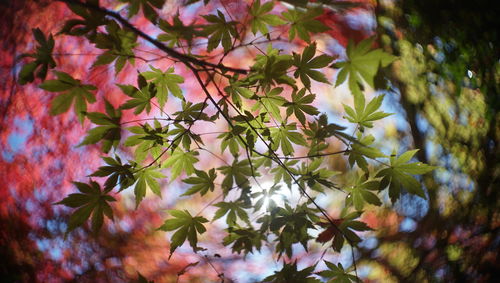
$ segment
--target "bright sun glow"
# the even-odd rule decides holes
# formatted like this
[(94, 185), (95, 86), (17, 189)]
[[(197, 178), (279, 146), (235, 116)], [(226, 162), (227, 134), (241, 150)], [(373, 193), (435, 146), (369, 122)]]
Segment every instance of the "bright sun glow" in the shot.
[[(259, 188), (259, 186), (255, 186), (252, 190), (252, 192), (257, 193), (264, 193), (262, 204), (260, 211), (264, 211), (273, 203), (277, 206), (283, 207), (285, 203), (293, 204), (297, 203), (300, 196), (299, 191), (293, 185), (291, 190), (285, 183), (280, 183), (276, 186), (274, 188), (272, 187), (273, 183), (271, 182), (263, 182)], [(255, 198), (253, 205), (256, 205), (260, 198)]]

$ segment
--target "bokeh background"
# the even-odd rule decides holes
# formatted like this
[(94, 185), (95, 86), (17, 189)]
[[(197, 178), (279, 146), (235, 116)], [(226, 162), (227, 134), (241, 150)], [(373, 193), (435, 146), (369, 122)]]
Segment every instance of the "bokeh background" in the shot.
[[(376, 231), (363, 234), (364, 240), (355, 254), (360, 277), (367, 282), (492, 282), (499, 268), (498, 253), (500, 243), (499, 186), (500, 99), (499, 94), (499, 8), (490, 1), (428, 0), (360, 0), (352, 10), (343, 12), (327, 9), (320, 19), (332, 30), (314, 38), (323, 52), (343, 58), (348, 38), (357, 42), (374, 35), (379, 47), (399, 57), (383, 74), (391, 80), (383, 107), (394, 115), (378, 123), (373, 131), (379, 146), (388, 153), (394, 148), (404, 150), (419, 148), (418, 159), (440, 168), (420, 179), (428, 195), (428, 201), (406, 194), (392, 207), (388, 201), (381, 208), (370, 207), (362, 219)], [(99, 237), (93, 237), (87, 228), (78, 229), (64, 240), (65, 221), (71, 211), (53, 204), (75, 190), (70, 181), (82, 181), (101, 164), (98, 147), (76, 147), (90, 124), (80, 125), (72, 113), (54, 117), (47, 113), (53, 95), (37, 89), (37, 83), (21, 86), (15, 81), (23, 62), (16, 57), (33, 49), (32, 27), (54, 35), (72, 14), (64, 5), (55, 1), (1, 0), (0, 8), (0, 282), (128, 282), (137, 278), (138, 272), (154, 282), (213, 282), (218, 280), (217, 273), (224, 273), (226, 279), (238, 282), (252, 282), (260, 280), (281, 267), (270, 247), (247, 257), (232, 254), (218, 242), (224, 236), (222, 223), (213, 222), (208, 233), (201, 238), (201, 244), (209, 250), (202, 254), (193, 254), (188, 247), (183, 247), (168, 261), (168, 234), (154, 230), (164, 221), (166, 209), (188, 207), (195, 211), (203, 209), (207, 199), (178, 197), (185, 189), (181, 183), (168, 182), (162, 183), (163, 199), (148, 197), (136, 211), (133, 194), (123, 194), (114, 206), (116, 222), (107, 224)], [(117, 106), (124, 98), (113, 85), (117, 81), (133, 81), (137, 71), (129, 66), (115, 79), (113, 69), (102, 67), (89, 69), (100, 50), (72, 37), (56, 36), (55, 58), (59, 69), (99, 86), (98, 97), (105, 97)], [(321, 111), (336, 120), (343, 116), (342, 103), (352, 103), (347, 87), (314, 85)], [(236, 17), (246, 10), (246, 1), (219, 0), (205, 7), (198, 3), (182, 9), (182, 19), (188, 22), (221, 6)], [(351, 250), (323, 255), (324, 248), (317, 246), (307, 253), (300, 249), (296, 251), (299, 267), (314, 263), (322, 258), (348, 266), (352, 264)], [(146, 44), (135, 51), (150, 62), (138, 60), (136, 68), (144, 71), (151, 62), (163, 68), (172, 64)], [(250, 49), (241, 50), (230, 65), (247, 66), (257, 51)], [(335, 156), (328, 165), (349, 177), (348, 164), (343, 156)], [(320, 201), (334, 216), (343, 199), (334, 195)], [(160, 15), (165, 18), (175, 14), (184, 1), (168, 1)], [(133, 18), (134, 25), (154, 35), (158, 32), (145, 19)], [(285, 41), (275, 44), (285, 50), (298, 52), (305, 44)], [(196, 100), (195, 85), (186, 74), (185, 93)], [(124, 6), (113, 1), (100, 1), (107, 7), (120, 12)], [(221, 166), (216, 159), (202, 159), (202, 166)], [(332, 68), (326, 75), (332, 81), (336, 74)], [(367, 90), (367, 96), (375, 95), (381, 91)], [(203, 139), (216, 138), (208, 132)], [(103, 105), (95, 104), (93, 110), (102, 109)], [(204, 212), (210, 216), (214, 211), (209, 208)], [(178, 107), (174, 102), (168, 110)]]

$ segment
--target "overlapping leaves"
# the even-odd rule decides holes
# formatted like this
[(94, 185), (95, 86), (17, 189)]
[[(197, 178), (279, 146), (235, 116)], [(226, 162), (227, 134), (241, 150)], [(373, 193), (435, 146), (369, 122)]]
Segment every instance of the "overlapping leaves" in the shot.
[(354, 275), (350, 274), (347, 270), (346, 271), (341, 263), (337, 265), (325, 260), (325, 263), (328, 268), (328, 270), (321, 271), (319, 274), (321, 276), (328, 279), (327, 283), (337, 283), (335, 282), (343, 283), (360, 282), (359, 278)]
[(154, 158), (158, 158), (163, 150), (162, 147), (166, 142), (168, 137), (168, 126), (162, 126), (159, 121), (155, 120), (153, 127), (147, 123), (140, 126), (133, 126), (126, 129), (135, 135), (130, 136), (125, 140), (124, 145), (127, 146), (136, 146), (134, 153), (136, 163), (141, 163), (150, 155)]
[(238, 35), (236, 29), (236, 22), (232, 21), (227, 21), (223, 13), (217, 10), (217, 15), (206, 15), (202, 16), (209, 24), (203, 27), (203, 31), (208, 38), (207, 51), (209, 52), (213, 50), (217, 47), (222, 43), (225, 52), (230, 51), (232, 44), (232, 38), (236, 38)]
[(131, 31), (121, 27), (114, 21), (109, 21), (106, 26), (107, 33), (99, 32), (91, 38), (91, 40), (97, 48), (107, 50), (103, 54), (99, 55), (93, 65), (94, 66), (106, 65), (115, 62), (115, 74), (117, 74), (124, 68), (126, 61), (133, 65), (135, 62), (134, 48), (138, 45), (137, 40), (137, 34)]
[(338, 68), (340, 70), (337, 76), (336, 85), (337, 86), (343, 83), (349, 75), (349, 87), (354, 96), (362, 96), (360, 86), (365, 82), (373, 88), (374, 86), (374, 79), (379, 68), (380, 67), (386, 67), (396, 59), (396, 57), (387, 53), (380, 49), (371, 49), (374, 39), (375, 38), (369, 38), (364, 40), (355, 46), (351, 40), (346, 49), (347, 59), (346, 61), (338, 62), (333, 65), (334, 68)]
[(158, 20), (158, 13), (154, 9), (161, 9), (167, 0), (120, 0), (120, 1), (129, 3), (128, 8), (128, 17), (130, 18), (137, 14), (140, 8), (142, 8), (143, 13), (145, 17), (153, 23), (156, 23)]
[(49, 68), (54, 68), (56, 65), (56, 63), (52, 57), (52, 53), (54, 48), (55, 43), (52, 35), (47, 36), (46, 38), (40, 28), (32, 29), (33, 34), (38, 44), (36, 47), (36, 53), (30, 53), (22, 54), (20, 58), (26, 57), (30, 57), (35, 58), (35, 61), (29, 63), (24, 65), (19, 73), (19, 77), (18, 81), (20, 84), (24, 84), (35, 81), (35, 76), (43, 80), (44, 80), (47, 74)]
[(79, 145), (80, 146), (94, 144), (98, 143), (100, 140), (102, 143), (102, 152), (107, 153), (113, 147), (117, 147), (120, 141), (121, 137), (121, 117), (122, 113), (119, 109), (115, 109), (108, 101), (105, 101), (106, 114), (98, 112), (90, 112), (85, 115), (95, 124), (100, 126), (95, 127), (88, 131), (87, 135), (84, 139)]
[(315, 8), (313, 9), (309, 9), (305, 11), (297, 9), (291, 9), (282, 13), (283, 18), (291, 24), (289, 32), (289, 39), (290, 41), (294, 39), (296, 35), (303, 40), (310, 43), (310, 33), (318, 33), (327, 31), (329, 27), (327, 27), (315, 18), (323, 14), (323, 10), (320, 8)]
[(151, 80), (156, 86), (157, 91), (156, 95), (159, 104), (162, 109), (166, 102), (168, 97), (168, 93), (170, 93), (176, 97), (183, 99), (182, 91), (178, 84), (184, 83), (184, 78), (174, 73), (174, 67), (169, 68), (164, 72), (160, 69), (158, 69), (150, 65), (151, 71), (147, 71), (140, 74), (147, 80)]
[(197, 157), (198, 153), (197, 151), (186, 151), (177, 150), (163, 163), (162, 168), (171, 168), (171, 176), (172, 180), (178, 177), (181, 173), (183, 171), (188, 175), (194, 174), (195, 170), (194, 164), (198, 161)]

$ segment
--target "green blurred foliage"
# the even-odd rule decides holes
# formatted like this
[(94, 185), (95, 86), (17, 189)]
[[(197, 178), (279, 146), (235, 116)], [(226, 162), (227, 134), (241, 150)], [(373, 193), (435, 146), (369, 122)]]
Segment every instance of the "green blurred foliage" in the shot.
[(399, 96), (398, 104), (403, 108), (409, 125), (388, 139), (398, 140), (405, 135), (411, 135), (414, 148), (422, 149), (418, 154), (419, 160), (440, 167), (437, 174), (424, 176), (421, 180), (428, 189), (429, 197), (428, 208), (418, 208), (412, 201), (401, 203), (400, 214), (412, 218), (417, 224), (413, 227), (404, 230), (405, 220), (401, 221), (399, 231), (378, 229), (375, 244), (361, 250), (361, 263), (369, 268), (370, 272), (367, 278), (379, 282), (483, 282), (494, 280), (495, 271), (500, 267), (498, 263), (499, 233), (498, 193), (500, 172), (499, 161), (499, 88), (500, 70), (499, 66), (498, 9), (486, 1), (407, 1), (380, 1), (376, 11), (378, 26), (379, 44), (386, 50), (400, 58), (386, 74), (391, 80), (391, 91)]

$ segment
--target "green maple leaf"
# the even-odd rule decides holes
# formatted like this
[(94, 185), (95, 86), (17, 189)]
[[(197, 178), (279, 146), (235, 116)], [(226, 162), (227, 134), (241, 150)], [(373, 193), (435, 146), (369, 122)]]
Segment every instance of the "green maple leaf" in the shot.
[(362, 177), (358, 176), (355, 183), (353, 187), (348, 189), (350, 192), (350, 196), (356, 210), (360, 211), (364, 208), (364, 202), (378, 206), (382, 204), (380, 200), (376, 194), (370, 191), (378, 191), (380, 186), (379, 182), (377, 181), (364, 180)]
[(320, 192), (324, 192), (323, 186), (324, 187), (331, 189), (335, 188), (335, 184), (330, 181), (330, 178), (341, 173), (336, 171), (330, 170), (326, 168), (320, 168), (325, 158), (315, 158), (309, 163), (301, 163), (300, 169), (290, 168), (290, 171), (295, 174), (300, 176), (298, 180), (301, 185), (305, 187), (305, 183), (313, 190)]
[(106, 65), (115, 62), (115, 74), (117, 75), (123, 68), (127, 60), (132, 66), (135, 62), (134, 48), (138, 46), (137, 39), (137, 34), (129, 30), (122, 28), (114, 21), (109, 21), (106, 26), (107, 33), (98, 32), (95, 36), (91, 37), (91, 40), (98, 49), (106, 49), (107, 51), (98, 56), (93, 64), (93, 67), (101, 65)]
[(292, 183), (292, 178), (289, 173), (287, 169), (293, 168), (298, 162), (298, 160), (287, 160), (283, 162), (285, 166), (277, 166), (271, 169), (270, 172), (274, 177), (274, 183), (278, 183), (282, 181), (291, 189)]
[(292, 94), (292, 101), (290, 102), (287, 101), (283, 106), (287, 107), (286, 111), (287, 117), (294, 113), (296, 117), (302, 125), (306, 125), (306, 118), (305, 114), (312, 115), (318, 115), (319, 113), (318, 109), (310, 104), (315, 100), (315, 95), (311, 94), (305, 95), (306, 89), (304, 88), (298, 91), (294, 91)]
[(178, 123), (174, 123), (175, 129), (170, 130), (168, 133), (169, 136), (174, 136), (174, 138), (172, 138), (173, 143), (172, 148), (174, 149), (178, 147), (178, 145), (182, 143), (184, 149), (189, 150), (190, 150), (192, 140), (196, 141), (197, 143), (202, 145), (204, 144), (202, 138), (201, 140), (201, 136), (191, 131), (190, 127), (185, 127)]
[(191, 195), (199, 192), (202, 196), (206, 194), (209, 190), (214, 191), (215, 186), (214, 182), (217, 176), (214, 167), (207, 172), (209, 173), (195, 169), (195, 173), (197, 177), (191, 177), (183, 180), (183, 182), (189, 184), (193, 186), (181, 195), (184, 196)]
[(196, 151), (192, 151), (184, 152), (180, 150), (176, 150), (165, 162), (162, 166), (162, 168), (167, 168), (171, 167), (171, 180), (176, 179), (181, 173), (183, 171), (188, 175), (192, 175), (195, 171), (194, 164), (199, 161), (196, 157), (199, 153)]
[(146, 195), (146, 189), (149, 187), (153, 193), (161, 198), (161, 189), (157, 179), (163, 178), (167, 177), (153, 168), (146, 168), (141, 170), (134, 174), (135, 179), (138, 179), (134, 189), (135, 199), (136, 197), (136, 209), (140, 203)]
[(184, 78), (174, 73), (174, 68), (172, 67), (163, 72), (159, 69), (155, 68), (150, 65), (151, 71), (147, 71), (140, 74), (147, 80), (151, 80), (156, 86), (157, 91), (156, 95), (159, 104), (162, 109), (167, 101), (168, 96), (168, 92), (177, 97), (183, 100), (184, 99), (181, 88), (178, 85), (184, 82)]
[(336, 282), (343, 283), (360, 282), (359, 278), (354, 275), (350, 274), (344, 268), (340, 262), (337, 266), (334, 264), (325, 260), (325, 263), (328, 268), (328, 270), (322, 271), (318, 274), (323, 277), (328, 278), (328, 283), (332, 283)]
[(390, 54), (386, 53), (381, 49), (370, 50), (372, 44), (374, 40), (374, 37), (363, 40), (356, 47), (352, 41), (349, 42), (346, 51), (347, 57), (347, 61), (339, 62), (333, 65), (334, 68), (341, 68), (337, 76), (336, 85), (337, 86), (343, 83), (349, 75), (349, 87), (354, 95), (360, 95), (361, 90), (359, 85), (363, 85), (363, 81), (369, 84), (373, 89), (374, 85), (374, 79), (379, 68), (380, 67), (386, 67), (396, 59), (396, 57)]
[(294, 150), (292, 143), (299, 145), (306, 146), (308, 145), (302, 134), (296, 131), (296, 123), (292, 123), (276, 128), (272, 128), (270, 129), (272, 141), (271, 148), (276, 151), (280, 146), (284, 155), (289, 155), (293, 154)]
[(170, 251), (170, 257), (176, 249), (184, 243), (187, 238), (190, 245), (193, 249), (193, 251), (197, 251), (198, 234), (203, 234), (206, 230), (203, 224), (204, 223), (208, 222), (208, 220), (201, 216), (197, 216), (193, 217), (187, 210), (182, 211), (180, 210), (169, 210), (170, 214), (176, 218), (167, 220), (166, 220), (162, 226), (157, 229), (164, 231), (171, 231), (178, 230), (171, 236)]
[(227, 214), (226, 223), (230, 226), (235, 225), (238, 218), (250, 225), (249, 220), (248, 214), (244, 209), (250, 207), (244, 203), (240, 201), (236, 202), (219, 202), (213, 206), (220, 207), (216, 212), (212, 221), (214, 221), (222, 217)]
[(164, 0), (120, 0), (120, 1), (129, 3), (128, 10), (128, 18), (130, 18), (137, 14), (140, 8), (142, 7), (142, 10), (145, 17), (153, 23), (157, 24), (156, 23), (158, 19), (158, 14), (154, 8), (158, 9), (162, 8), (166, 1)]
[(275, 88), (271, 90), (264, 95), (257, 98), (259, 103), (255, 104), (252, 110), (254, 111), (263, 107), (263, 111), (270, 113), (273, 117), (279, 121), (282, 121), (279, 107), (283, 105), (287, 101), (279, 94), (284, 90), (280, 86), (279, 88)]
[(98, 177), (104, 177), (109, 176), (106, 181), (104, 185), (104, 189), (113, 189), (118, 183), (120, 186), (120, 191), (132, 185), (136, 181), (132, 172), (134, 166), (130, 164), (122, 164), (121, 159), (117, 156), (115, 156), (115, 159), (108, 157), (101, 157), (107, 165), (101, 166), (92, 174), (89, 176)]
[(269, 32), (267, 25), (274, 26), (283, 25), (287, 23), (282, 19), (276, 15), (268, 14), (272, 9), (274, 5), (273, 1), (267, 2), (262, 5), (260, 0), (256, 0), (252, 5), (249, 12), (252, 17), (251, 26), (252, 31), (254, 35), (259, 31), (264, 35)]
[(68, 226), (66, 231), (66, 235), (70, 232), (78, 227), (83, 225), (92, 214), (91, 224), (93, 232), (97, 234), (103, 224), (104, 219), (104, 215), (113, 220), (113, 212), (109, 202), (117, 201), (114, 198), (107, 194), (108, 190), (101, 190), (100, 185), (93, 181), (89, 184), (74, 182), (73, 183), (81, 193), (72, 193), (59, 202), (54, 204), (61, 204), (73, 208), (79, 208), (72, 213), (68, 222)]
[(232, 44), (231, 39), (232, 37), (237, 38), (238, 36), (236, 28), (236, 21), (231, 21), (227, 22), (223, 13), (217, 10), (217, 15), (207, 15), (201, 16), (210, 23), (202, 28), (205, 35), (209, 37), (207, 45), (207, 51), (210, 52), (216, 48), (221, 42), (225, 52), (230, 51)]
[(128, 100), (119, 107), (122, 109), (130, 109), (135, 108), (134, 113), (137, 115), (141, 113), (145, 110), (148, 115), (151, 110), (151, 100), (155, 95), (154, 85), (147, 85), (140, 89), (138, 89), (131, 85), (125, 85), (117, 84), (124, 93), (128, 96), (132, 98)]
[(202, 111), (205, 109), (206, 105), (205, 103), (198, 103), (194, 104), (191, 102), (187, 102), (183, 100), (182, 103), (182, 110), (174, 113), (176, 120), (184, 120), (187, 122), (193, 121), (200, 120), (210, 121), (210, 117), (205, 113)]
[(102, 141), (102, 152), (107, 153), (112, 147), (116, 148), (118, 145), (121, 138), (121, 116), (122, 114), (120, 110), (115, 108), (106, 100), (105, 102), (106, 112), (108, 115), (98, 112), (94, 112), (86, 113), (86, 116), (95, 124), (100, 125), (89, 130), (85, 138), (78, 146), (88, 145), (91, 144), (95, 144), (100, 141)]
[(237, 187), (246, 188), (249, 186), (248, 177), (252, 176), (252, 171), (250, 167), (249, 161), (246, 159), (239, 162), (236, 158), (230, 166), (224, 166), (217, 168), (225, 176), (222, 183), (222, 188), (225, 195), (232, 189), (235, 182)]
[(316, 43), (312, 43), (304, 49), (302, 55), (294, 53), (293, 56), (294, 60), (293, 63), (297, 68), (294, 74), (295, 79), (300, 77), (302, 82), (307, 89), (310, 89), (311, 85), (311, 79), (316, 81), (325, 83), (329, 84), (329, 82), (326, 78), (324, 74), (314, 69), (318, 69), (323, 68), (329, 65), (333, 61), (333, 57), (323, 54), (314, 58), (313, 58), (316, 52)]
[(269, 91), (271, 87), (277, 84), (286, 84), (294, 88), (296, 88), (294, 79), (287, 75), (288, 69), (293, 65), (293, 56), (286, 54), (280, 54), (280, 50), (275, 48), (269, 43), (265, 55), (258, 54), (255, 58), (255, 64), (251, 67), (251, 71), (249, 75), (245, 80), (246, 83), (260, 87), (265, 91)]
[(232, 132), (227, 132), (223, 133), (216, 138), (221, 139), (221, 144), (220, 149), (221, 147), (221, 152), (224, 152), (228, 147), (230, 152), (233, 156), (238, 156), (239, 152), (240, 145), (242, 145), (242, 142), (240, 141), (238, 136), (233, 134)]
[(289, 32), (289, 40), (292, 41), (296, 35), (303, 40), (310, 43), (310, 37), (309, 33), (318, 33), (323, 32), (328, 30), (328, 27), (327, 27), (315, 18), (323, 14), (323, 8), (316, 8), (314, 9), (309, 9), (304, 12), (298, 9), (290, 10), (283, 12), (282, 16), (291, 24)]
[(365, 158), (366, 157), (373, 159), (382, 157), (386, 157), (379, 149), (369, 146), (376, 140), (372, 135), (368, 135), (364, 137), (361, 137), (361, 134), (358, 134), (358, 142), (353, 143), (349, 152), (349, 156), (348, 160), (351, 167), (356, 163), (360, 168), (366, 172), (368, 172), (368, 163)]
[(310, 219), (317, 219), (312, 210), (307, 208), (307, 204), (303, 204), (294, 209), (287, 203), (285, 203), (285, 208), (279, 207), (273, 210), (270, 223), (269, 224), (269, 229), (278, 236), (276, 249), (280, 257), (284, 251), (288, 257), (292, 257), (293, 254), (292, 245), (299, 242), (307, 252), (307, 243), (310, 239), (310, 237), (306, 230), (314, 228), (313, 223)]
[(420, 184), (412, 175), (418, 175), (427, 173), (437, 168), (420, 162), (407, 163), (416, 153), (419, 150), (409, 150), (398, 157), (392, 156), (390, 158), (390, 167), (382, 169), (377, 173), (376, 178), (381, 177), (380, 186), (382, 188), (389, 186), (389, 195), (393, 203), (398, 199), (401, 193), (401, 188), (406, 189), (409, 193), (417, 195), (423, 198), (426, 198), (425, 193)]
[(362, 96), (355, 96), (355, 110), (348, 106), (344, 104), (343, 105), (347, 115), (346, 119), (352, 123), (358, 123), (362, 127), (373, 128), (373, 121), (379, 120), (391, 115), (393, 113), (386, 113), (382, 111), (377, 111), (380, 107), (383, 101), (384, 95), (380, 95), (369, 102), (365, 108), (365, 103), (364, 99), (357, 99)]
[(191, 47), (194, 38), (202, 35), (203, 34), (192, 25), (186, 25), (180, 20), (178, 12), (173, 19), (173, 24), (170, 23), (161, 19), (159, 21), (159, 28), (166, 33), (159, 34), (157, 38), (160, 41), (164, 41), (168, 42), (168, 47), (173, 47), (177, 44), (178, 46), (181, 42), (181, 40), (186, 40), (189, 47)]
[[(100, 11), (93, 9), (93, 7), (87, 7), (77, 4), (67, 3), (68, 8), (76, 15), (82, 18), (77, 19), (71, 19), (67, 20), (62, 28), (58, 34), (65, 34), (75, 36), (84, 36), (93, 37), (96, 33), (99, 26), (105, 25), (111, 21)], [(98, 6), (98, 1), (92, 0), (87, 2)]]
[(89, 91), (98, 89), (95, 86), (86, 84), (82, 84), (80, 80), (75, 79), (65, 72), (54, 71), (57, 77), (57, 80), (47, 80), (38, 87), (51, 92), (60, 92), (62, 93), (51, 101), (50, 115), (57, 115), (67, 112), (71, 105), (74, 104), (74, 110), (77, 115), (80, 122), (83, 123), (84, 117), (87, 110), (87, 103), (94, 103), (96, 100), (94, 94)]
[(256, 95), (253, 91), (248, 88), (244, 86), (242, 81), (238, 80), (238, 77), (231, 77), (229, 81), (229, 86), (225, 87), (224, 90), (227, 94), (231, 96), (232, 101), (240, 110), (242, 106), (242, 98), (247, 99), (251, 99)]

